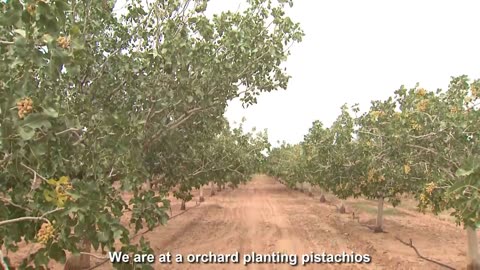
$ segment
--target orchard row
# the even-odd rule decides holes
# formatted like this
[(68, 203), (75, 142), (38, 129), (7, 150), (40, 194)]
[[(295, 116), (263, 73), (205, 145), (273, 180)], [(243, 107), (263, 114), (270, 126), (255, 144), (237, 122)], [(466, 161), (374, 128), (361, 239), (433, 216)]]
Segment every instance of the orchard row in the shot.
[[(33, 250), (17, 269), (40, 269), (51, 260), (66, 262), (66, 250), (76, 255), (66, 263), (66, 270), (88, 264), (89, 252), (114, 251), (117, 244), (124, 253), (151, 253), (149, 244), (142, 240), (139, 244), (132, 243), (128, 227), (133, 226), (135, 233), (146, 227), (151, 229), (167, 221), (169, 204), (167, 193), (175, 189), (175, 196), (185, 202), (191, 199), (191, 191), (210, 182), (235, 185), (248, 179), (265, 157), (260, 153), (268, 147), (266, 133), (245, 133), (241, 127), (231, 128), (223, 116), (228, 101), (239, 97), (245, 105), (254, 105), (258, 94), (286, 87), (289, 77), (281, 66), (289, 54), (289, 45), (302, 41), (303, 31), (285, 15), (284, 9), (291, 1), (266, 4), (262, 1), (252, 1), (244, 11), (219, 13), (212, 18), (205, 15), (208, 0), (149, 1), (127, 0), (122, 16), (112, 10), (115, 1), (27, 0), (23, 1), (0, 1), (0, 32), (0, 245), (0, 263), (5, 269), (12, 264), (7, 255), (18, 250), (19, 243), (41, 243), (41, 248)], [(129, 224), (119, 223), (126, 211), (131, 212)], [(134, 196), (128, 201), (122, 196), (126, 191)]]
[(268, 170), (271, 175), (281, 178), (293, 187), (298, 183), (306, 182), (333, 193), (341, 199), (360, 196), (378, 200), (377, 233), (383, 229), (383, 204), (386, 199), (394, 206), (398, 205), (402, 194), (411, 194), (419, 200), (419, 210), (424, 211), (429, 208), (436, 214), (446, 210), (452, 210), (458, 224), (464, 225), (468, 235), (470, 266), (478, 264), (478, 245), (475, 231), (480, 225), (480, 80), (470, 81), (465, 75), (451, 79), (448, 90), (429, 91), (418, 86), (412, 89), (401, 88), (385, 101), (373, 101), (367, 113), (360, 113), (358, 106), (348, 107), (344, 105), (339, 116), (331, 127), (325, 127), (320, 121), (315, 121), (301, 143), (293, 145), (284, 144), (272, 151), (268, 159)]

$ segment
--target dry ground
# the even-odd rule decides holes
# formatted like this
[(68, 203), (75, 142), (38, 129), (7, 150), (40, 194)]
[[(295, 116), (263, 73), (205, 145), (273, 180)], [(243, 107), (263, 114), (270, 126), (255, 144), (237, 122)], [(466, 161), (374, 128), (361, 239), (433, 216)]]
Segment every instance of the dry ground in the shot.
[[(167, 226), (160, 227), (144, 235), (157, 255), (168, 252), (172, 254), (201, 254), (211, 252), (218, 254), (229, 254), (239, 251), (240, 264), (191, 264), (186, 262), (182, 264), (161, 264), (157, 262), (153, 265), (155, 269), (245, 269), (243, 265), (243, 255), (253, 252), (260, 254), (268, 254), (278, 252), (298, 255), (298, 268), (313, 269), (444, 269), (418, 257), (412, 249), (399, 242), (396, 236), (406, 241), (411, 238), (421, 254), (429, 258), (440, 261), (457, 269), (464, 269), (466, 238), (463, 230), (450, 221), (429, 215), (424, 215), (416, 212), (407, 206), (391, 209), (387, 207), (385, 217), (385, 225), (386, 233), (375, 234), (352, 218), (351, 211), (359, 214), (361, 223), (373, 224), (375, 215), (375, 202), (364, 200), (350, 200), (346, 202), (347, 214), (339, 214), (333, 204), (338, 203), (333, 197), (327, 196), (330, 204), (320, 203), (318, 193), (311, 197), (303, 193), (288, 189), (273, 179), (265, 176), (256, 176), (253, 180), (235, 190), (227, 189), (211, 197), (209, 189), (205, 189), (206, 201), (196, 206), (197, 197), (187, 204), (187, 211), (171, 220)], [(302, 255), (312, 253), (340, 253), (344, 251), (370, 255), (373, 262), (366, 264), (334, 265), (330, 264), (301, 266)], [(247, 269), (285, 269), (296, 268), (286, 264), (250, 264)], [(181, 213), (179, 201), (173, 201), (173, 215)], [(112, 265), (108, 262), (95, 269), (112, 269)], [(62, 269), (60, 265), (52, 263), (52, 269)], [(97, 259), (92, 258), (92, 264), (98, 263)]]

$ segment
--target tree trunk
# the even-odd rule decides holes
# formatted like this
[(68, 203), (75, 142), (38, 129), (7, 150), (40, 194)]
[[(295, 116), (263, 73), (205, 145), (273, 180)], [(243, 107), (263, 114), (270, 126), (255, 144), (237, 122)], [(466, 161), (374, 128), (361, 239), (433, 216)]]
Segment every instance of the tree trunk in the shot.
[(210, 196), (214, 196), (215, 194), (214, 182), (212, 182), (210, 183), (211, 191)]
[(203, 185), (200, 186), (200, 190), (199, 193), (200, 191), (199, 200), (200, 202), (204, 202), (205, 199), (204, 198)]
[(296, 189), (301, 191), (301, 183), (297, 182), (295, 185), (295, 187)]
[(384, 204), (384, 200), (383, 196), (378, 199), (378, 206), (377, 213), (376, 226), (374, 230), (374, 232), (383, 232), (383, 216)]
[[(86, 269), (90, 268), (90, 255), (87, 255), (81, 254), (79, 255), (70, 257), (66, 262), (64, 268), (64, 270), (79, 270)], [(81, 246), (79, 248), (81, 252), (91, 253), (91, 242), (88, 240), (84, 239), (82, 242)]]
[(478, 250), (478, 241), (477, 236), (476, 229), (469, 226), (469, 227), (466, 228), (467, 234), (467, 243), (468, 247), (467, 258), (467, 270), (480, 270), (480, 258)]
[(308, 196), (312, 197), (313, 196), (312, 187), (311, 183), (308, 183)]
[(184, 200), (182, 200), (181, 207), (180, 211), (181, 210), (186, 210), (186, 204)]
[(342, 202), (340, 207), (339, 208), (339, 213), (344, 214), (346, 213), (346, 210), (343, 202)]
[(325, 198), (324, 194), (321, 194), (320, 201), (321, 203), (325, 203), (326, 202), (326, 198)]
[(217, 184), (217, 191), (220, 192), (221, 190), (221, 184)]

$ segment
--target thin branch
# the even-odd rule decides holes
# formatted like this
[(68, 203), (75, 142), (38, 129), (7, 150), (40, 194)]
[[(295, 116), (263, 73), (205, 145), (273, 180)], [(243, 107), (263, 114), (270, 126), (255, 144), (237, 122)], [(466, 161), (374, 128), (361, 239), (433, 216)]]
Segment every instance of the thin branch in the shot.
[(114, 171), (113, 165), (111, 169), (111, 170), (108, 176), (110, 179), (113, 175), (113, 171)]
[(43, 217), (21, 217), (19, 218), (2, 221), (0, 222), (0, 226), (1, 226), (13, 223), (30, 220), (33, 221), (43, 220), (49, 223), (51, 222), (47, 219)]
[(53, 213), (57, 212), (64, 209), (65, 208), (56, 208), (56, 209), (46, 212), (41, 216), (39, 217), (22, 217), (8, 220), (2, 221), (0, 222), (0, 226), (18, 222), (30, 220), (35, 221), (42, 220), (48, 222), (46, 223), (50, 223), (50, 221), (46, 218), (44, 217), (46, 216)]
[(84, 141), (86, 137), (84, 136), (82, 136), (82, 137), (71, 145), (75, 146), (79, 144)]
[(0, 40), (0, 45), (12, 45), (15, 43), (11, 41)]
[(0, 197), (0, 201), (2, 201), (15, 207), (25, 210), (29, 212), (33, 211), (32, 210), (23, 206), (17, 204), (6, 198), (2, 197)]
[(21, 164), (20, 162), (21, 166), (22, 166), (34, 173), (34, 175), (39, 177), (40, 178), (45, 181), (49, 181), (47, 179), (39, 174), (33, 169), (29, 167), (22, 162)]
[(419, 139), (432, 136), (438, 134), (434, 132), (433, 132), (426, 134), (417, 136), (411, 135), (407, 135), (410, 137), (415, 139)]
[(108, 257), (95, 255), (95, 254), (84, 252), (80, 252), (80, 254), (85, 255), (87, 255), (93, 257), (97, 259), (102, 260), (108, 259)]
[(421, 146), (417, 145), (409, 144), (406, 145), (413, 148), (415, 148), (420, 149), (426, 151), (436, 154), (438, 153), (435, 150)]
[(2, 269), (7, 270), (9, 270), (9, 268), (5, 261), (2, 250), (0, 250), (0, 264), (2, 267)]
[(7, 153), (3, 155), (5, 156), (4, 157), (1, 161), (0, 159), (0, 165), (4, 164), (4, 163), (8, 162), (8, 161), (12, 155), (8, 153)]
[(63, 131), (56, 133), (54, 134), (58, 136), (65, 133), (72, 132), (80, 131), (81, 129), (74, 128), (71, 128), (67, 129)]
[[(176, 120), (173, 122), (169, 123), (166, 127), (167, 130), (171, 130), (176, 128), (182, 124), (194, 115), (195, 113), (209, 109), (212, 107), (202, 108), (198, 107), (190, 110), (186, 112)], [(165, 130), (163, 129), (159, 129), (144, 145), (144, 149), (148, 148), (148, 146), (162, 134)]]
[(420, 254), (418, 250), (413, 244), (412, 239), (409, 239), (409, 243), (406, 242), (397, 237), (394, 237), (403, 244), (407, 246), (412, 248), (414, 250), (418, 257), (425, 260), (443, 267), (448, 268), (446, 269), (456, 270), (456, 269), (452, 267), (442, 263), (425, 257)]
[(366, 134), (378, 137), (383, 137), (383, 135), (373, 133), (365, 131), (358, 130), (357, 132), (360, 133)]
[(199, 112), (206, 109), (199, 108), (195, 108), (188, 111), (177, 120), (167, 125), (167, 129), (175, 129), (186, 121), (197, 112)]
[(127, 80), (124, 80), (124, 81), (112, 90), (108, 95), (108, 100), (110, 100), (116, 92), (120, 90), (127, 82)]
[[(156, 103), (158, 102), (156, 101), (152, 101), (152, 103), (147, 115), (144, 125), (144, 129), (146, 130), (147, 126), (151, 116), (152, 116), (152, 113)], [(160, 111), (162, 111), (166, 108), (164, 108)]]
[[(156, 228), (162, 225), (163, 224), (157, 224), (159, 225), (155, 226), (152, 228), (136, 234), (131, 237), (129, 242), (131, 242), (136, 238), (140, 236), (144, 235), (152, 231)], [(171, 220), (185, 213), (190, 210), (195, 208), (201, 205), (202, 204), (196, 204), (196, 205), (190, 208), (175, 215), (171, 216), (170, 216), (168, 220)], [(104, 259), (103, 261), (87, 269), (91, 270), (101, 266), (109, 261), (109, 258), (106, 259), (102, 258), (103, 259)], [(85, 254), (91, 256), (94, 254)]]

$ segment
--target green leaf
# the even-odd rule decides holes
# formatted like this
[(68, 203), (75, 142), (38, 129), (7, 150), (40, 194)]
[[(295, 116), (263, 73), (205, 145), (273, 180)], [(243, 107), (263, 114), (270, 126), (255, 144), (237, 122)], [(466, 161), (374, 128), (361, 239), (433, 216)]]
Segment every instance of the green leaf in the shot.
[(53, 118), (57, 118), (58, 116), (58, 112), (52, 108), (50, 106), (49, 108), (45, 108), (43, 112), (43, 114), (49, 117)]
[(46, 154), (47, 152), (47, 145), (42, 143), (38, 143), (40, 144), (34, 144), (30, 145), (31, 148), (33, 153), (37, 158), (42, 156)]
[(52, 191), (48, 190), (44, 190), (43, 195), (44, 193), (44, 197), (47, 202), (50, 202), (54, 200), (54, 195)]
[(28, 126), (22, 127), (24, 126), (19, 126), (18, 128), (18, 132), (22, 139), (26, 141), (30, 140), (34, 137), (35, 133), (35, 130)]
[(65, 263), (66, 257), (65, 251), (60, 247), (58, 243), (55, 242), (49, 247), (48, 252), (49, 257), (61, 263)]
[(97, 232), (97, 238), (99, 242), (104, 243), (106, 243), (110, 240), (109, 239), (108, 233), (101, 231), (99, 232)]
[(7, 27), (11, 26), (15, 24), (20, 20), (21, 16), (21, 10), (11, 10), (5, 13), (0, 16), (0, 25), (6, 26)]
[(49, 117), (48, 115), (39, 113), (35, 113), (27, 116), (21, 123), (22, 126), (27, 127), (34, 129), (43, 127), (50, 128), (51, 126), (50, 122), (48, 121)]
[(467, 176), (475, 172), (474, 171), (473, 169), (467, 170), (460, 168), (456, 171), (456, 176), (459, 177)]
[(73, 24), (70, 30), (71, 35), (73, 36), (77, 36), (81, 34), (81, 32), (80, 28), (78, 24), (74, 24), (74, 26)]
[(80, 208), (78, 206), (72, 205), (69, 207), (67, 208), (69, 209), (65, 209), (67, 210), (63, 212), (63, 215), (66, 216), (70, 215), (70, 214), (78, 212), (79, 209), (80, 211)]
[(44, 248), (42, 248), (36, 252), (34, 256), (34, 262), (37, 267), (35, 268), (37, 269), (41, 268), (37, 266), (43, 265), (47, 265), (49, 261), (49, 259), (46, 255), (46, 249)]
[(115, 229), (113, 232), (113, 236), (115, 240), (120, 239), (122, 237), (123, 233), (123, 231), (119, 229)]
[(82, 128), (82, 125), (80, 123), (78, 118), (71, 119), (67, 118), (66, 117), (65, 122), (67, 129), (73, 128), (78, 129)]

